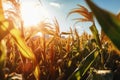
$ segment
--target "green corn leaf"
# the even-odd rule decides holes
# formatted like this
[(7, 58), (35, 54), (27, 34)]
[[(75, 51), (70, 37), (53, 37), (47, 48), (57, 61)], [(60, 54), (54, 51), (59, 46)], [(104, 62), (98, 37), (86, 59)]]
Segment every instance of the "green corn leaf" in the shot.
[(86, 0), (87, 3), (93, 12), (97, 19), (102, 28), (102, 29), (104, 32), (110, 39), (116, 47), (120, 50), (120, 20), (116, 17), (117, 16), (113, 14), (108, 11), (102, 9), (97, 6), (90, 0)]
[(80, 80), (82, 77), (82, 75), (83, 77), (86, 72), (90, 67), (93, 63), (97, 57), (99, 53), (99, 52), (97, 48), (95, 49), (87, 56), (86, 56), (80, 64), (78, 68), (76, 68), (76, 69), (67, 80)]
[(99, 47), (100, 49), (101, 47), (100, 38), (99, 37), (98, 30), (97, 30), (95, 25), (92, 25), (90, 28), (91, 31)]

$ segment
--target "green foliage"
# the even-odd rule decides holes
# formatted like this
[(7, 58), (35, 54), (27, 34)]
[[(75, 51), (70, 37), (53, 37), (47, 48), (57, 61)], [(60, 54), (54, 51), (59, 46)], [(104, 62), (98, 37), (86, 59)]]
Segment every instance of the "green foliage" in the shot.
[[(98, 45), (94, 47), (96, 48), (98, 46), (100, 50), (101, 46), (101, 45), (99, 37), (98, 31), (95, 25), (93, 18), (92, 12), (90, 12), (83, 6), (79, 5), (78, 4), (79, 8), (76, 8), (71, 11), (68, 15), (68, 16), (73, 13), (77, 13), (83, 16), (85, 18), (78, 18), (74, 20), (78, 20), (77, 21), (76, 23), (81, 22), (87, 22), (88, 21), (93, 23), (91, 27), (90, 28), (91, 31), (96, 42), (94, 42)], [(68, 79), (69, 80), (75, 79), (73, 80), (77, 79), (75, 80), (80, 80), (88, 70), (91, 66), (95, 60), (99, 53), (99, 50), (96, 51), (96, 49), (94, 53), (94, 49), (92, 52), (91, 50), (87, 56), (86, 55), (84, 59), (83, 57), (83, 61), (81, 61), (79, 67), (77, 68), (76, 69)], [(77, 39), (79, 39), (79, 35), (77, 33), (76, 35)], [(88, 50), (89, 49), (90, 50), (88, 46), (86, 46)], [(76, 40), (79, 41), (80, 41), (81, 40)], [(78, 49), (80, 49), (79, 46)], [(80, 42), (77, 43), (79, 44)], [(95, 53), (95, 57), (94, 55)], [(76, 31), (75, 32), (76, 34)]]
[(101, 44), (99, 36), (98, 30), (97, 30), (95, 25), (92, 25), (90, 28), (91, 31), (97, 43), (99, 48), (101, 48)]
[(98, 7), (90, 0), (86, 0), (86, 1), (92, 10), (97, 19), (100, 24), (102, 28), (102, 29), (106, 35), (110, 38), (114, 45), (119, 49), (120, 49), (120, 43), (119, 45), (120, 38), (120, 34), (119, 36), (120, 32), (120, 20), (113, 14), (108, 11), (102, 9)]
[(93, 63), (97, 57), (99, 53), (99, 49), (98, 51), (97, 48), (95, 49), (87, 56), (81, 61), (78, 67), (77, 69), (76, 67), (76, 69), (68, 79), (69, 80), (80, 80), (85, 74)]

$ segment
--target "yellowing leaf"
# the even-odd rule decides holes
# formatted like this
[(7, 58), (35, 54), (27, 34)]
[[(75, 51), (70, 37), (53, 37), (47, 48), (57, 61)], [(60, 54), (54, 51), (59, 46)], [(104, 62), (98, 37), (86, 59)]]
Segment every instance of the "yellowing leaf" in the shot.
[[(4, 22), (1, 22), (1, 28), (0, 26), (1, 29), (0, 40), (9, 33), (10, 33), (16, 42), (17, 45), (22, 55), (27, 58), (32, 60), (36, 61), (35, 58), (35, 56), (27, 45), (26, 45), (24, 40), (22, 39), (20, 31), (12, 27), (14, 26), (12, 22), (12, 21), (5, 20)], [(12, 28), (13, 28), (13, 29), (12, 30)]]
[(9, 26), (9, 22), (7, 21), (1, 21), (0, 24), (0, 40), (1, 40), (9, 33), (8, 28), (10, 30)]
[(3, 40), (1, 40), (0, 43), (0, 69), (1, 69), (5, 66), (6, 56), (7, 50), (6, 46), (6, 42)]
[(40, 76), (40, 71), (39, 66), (38, 64), (35, 68), (34, 72), (33, 72), (36, 79), (37, 80), (39, 80)]
[(10, 24), (6, 21), (5, 21), (3, 8), (2, 7), (2, 0), (0, 0), (0, 40), (2, 40), (8, 33), (7, 28), (8, 30), (8, 24)]
[(69, 60), (68, 65), (68, 67), (70, 67), (72, 62), (73, 61)]
[(1, 28), (3, 31), (7, 31), (7, 30), (9, 26), (9, 22), (7, 21), (2, 21), (1, 24)]
[(26, 44), (24, 40), (22, 39), (20, 31), (16, 29), (12, 29), (10, 32), (10, 33), (15, 41), (16, 41), (16, 43), (21, 53), (24, 57), (35, 61), (35, 59), (36, 61), (35, 56), (31, 50)]

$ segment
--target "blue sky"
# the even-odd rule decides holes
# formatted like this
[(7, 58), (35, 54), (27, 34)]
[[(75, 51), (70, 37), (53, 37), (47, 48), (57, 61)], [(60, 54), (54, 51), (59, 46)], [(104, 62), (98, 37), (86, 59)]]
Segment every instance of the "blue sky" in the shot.
[[(88, 9), (90, 10), (85, 1), (86, 0), (42, 0), (43, 6), (46, 7), (46, 8), (50, 14), (51, 15), (53, 16), (54, 15), (57, 19), (60, 25), (61, 32), (62, 31), (69, 31), (70, 26), (71, 27), (73, 28), (73, 23), (74, 25), (75, 21), (71, 20), (78, 17), (80, 17), (79, 15), (75, 14), (73, 14), (66, 19), (67, 14), (73, 9), (78, 7), (77, 4), (83, 5), (84, 6)], [(117, 14), (120, 10), (120, 0), (92, 0), (93, 2), (102, 8), (103, 8), (115, 14)], [(89, 25), (87, 25), (84, 23), (80, 23), (76, 25), (77, 30), (78, 28), (79, 33), (81, 33), (85, 31), (89, 33), (90, 32), (89, 27)], [(96, 20), (96, 25), (99, 30), (100, 30), (100, 27), (98, 23), (97, 22)]]
[[(61, 33), (63, 31), (67, 32), (65, 31), (69, 31), (70, 27), (74, 28), (73, 25), (76, 22), (72, 20), (72, 19), (80, 17), (81, 16), (77, 14), (73, 14), (71, 15), (67, 18), (68, 13), (73, 9), (78, 7), (77, 4), (83, 5), (84, 6), (89, 10), (90, 10), (85, 1), (86, 0), (40, 0), (43, 3), (42, 4), (42, 5), (46, 10), (49, 15), (52, 16), (53, 19), (55, 16), (58, 21), (60, 26)], [(93, 2), (102, 8), (103, 8), (115, 14), (118, 14), (116, 13), (120, 12), (120, 0), (92, 0)], [(89, 27), (90, 25), (84, 23), (80, 23), (76, 25), (76, 27), (78, 30), (80, 34), (85, 31), (89, 33), (90, 33)], [(96, 20), (95, 20), (97, 28), (100, 30), (100, 27)], [(25, 1), (29, 1), (27, 2), (31, 1), (38, 2), (39, 0), (24, 0)]]

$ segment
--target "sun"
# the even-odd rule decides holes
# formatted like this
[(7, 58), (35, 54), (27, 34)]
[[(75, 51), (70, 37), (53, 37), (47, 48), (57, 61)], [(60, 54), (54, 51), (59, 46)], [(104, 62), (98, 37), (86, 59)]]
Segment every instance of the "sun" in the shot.
[(25, 3), (21, 3), (21, 15), (24, 23), (24, 27), (28, 28), (26, 27), (28, 27), (37, 25), (38, 23), (48, 17), (49, 17), (47, 10), (42, 6), (34, 2), (23, 2)]

